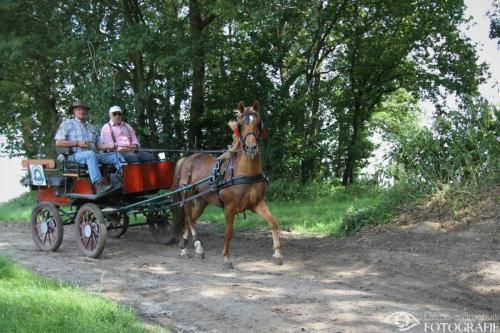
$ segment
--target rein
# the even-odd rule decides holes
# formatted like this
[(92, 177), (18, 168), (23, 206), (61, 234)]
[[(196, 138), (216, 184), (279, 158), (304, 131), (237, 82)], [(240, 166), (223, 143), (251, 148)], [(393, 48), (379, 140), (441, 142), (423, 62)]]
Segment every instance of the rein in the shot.
[[(200, 180), (194, 184), (187, 184), (178, 190), (181, 192), (185, 192), (192, 188), (196, 185), (200, 185), (208, 182), (212, 185), (208, 189), (191, 196), (183, 198), (180, 203), (180, 207), (183, 207), (186, 202), (189, 202), (205, 195), (212, 192), (217, 192), (227, 187), (235, 185), (254, 184), (252, 183), (264, 182), (269, 183), (269, 178), (266, 174), (262, 173), (256, 175), (248, 176), (234, 176), (232, 172), (233, 172), (233, 168), (231, 164), (231, 177), (225, 180), (220, 178), (223, 178), (228, 166), (233, 162), (233, 156), (227, 163), (223, 174), (221, 175), (215, 172), (216, 168), (215, 166), (218, 162), (215, 163), (213, 170), (213, 174)], [(242, 154), (244, 152), (241, 150)]]
[[(269, 177), (263, 173), (258, 175), (250, 176), (235, 176), (225, 181), (213, 185), (209, 188), (205, 190), (194, 195), (188, 197), (181, 200), (180, 207), (183, 207), (186, 202), (189, 202), (205, 195), (211, 192), (217, 192), (227, 187), (235, 185), (250, 184), (261, 182), (269, 183)], [(210, 181), (210, 179), (206, 179), (202, 182), (199, 182), (197, 185)], [(186, 185), (191, 188), (195, 186)]]
[[(269, 177), (263, 173), (250, 176), (234, 176), (234, 171), (232, 163), (233, 157), (227, 163), (223, 175), (219, 174), (220, 162), (216, 161), (212, 170), (212, 175), (204, 178), (195, 184), (198, 185), (208, 182), (212, 185), (209, 188), (203, 191), (182, 199), (180, 203), (180, 207), (183, 207), (186, 202), (190, 202), (211, 192), (217, 192), (227, 187), (235, 185), (254, 184), (252, 183), (264, 182), (269, 183)], [(234, 129), (234, 133), (237, 138), (242, 144), (242, 148), (232, 151), (236, 153), (244, 153), (249, 155), (246, 150), (246, 139), (252, 135), (256, 138), (257, 142), (262, 138), (265, 138), (266, 134), (262, 119), (258, 113), (252, 110), (247, 110), (240, 114), (237, 122), (238, 126)], [(242, 138), (241, 133), (242, 120), (249, 116), (254, 116), (260, 118), (259, 129), (259, 136), (253, 131), (248, 132)], [(179, 189), (177, 190), (180, 192), (185, 192), (195, 186), (194, 184), (187, 184)], [(223, 178), (227, 169), (231, 163), (231, 177), (225, 181)], [(247, 121), (248, 124), (251, 121)]]

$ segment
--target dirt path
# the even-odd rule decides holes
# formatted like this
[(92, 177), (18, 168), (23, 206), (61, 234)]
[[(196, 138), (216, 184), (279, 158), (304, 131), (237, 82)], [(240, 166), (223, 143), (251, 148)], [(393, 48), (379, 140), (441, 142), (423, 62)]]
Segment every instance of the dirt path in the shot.
[(200, 225), (200, 232), (208, 258), (202, 261), (196, 258), (181, 259), (175, 246), (162, 246), (154, 243), (147, 229), (131, 229), (121, 240), (109, 239), (102, 258), (97, 260), (80, 257), (73, 238), (73, 226), (67, 226), (62, 247), (55, 254), (36, 251), (26, 224), (0, 223), (0, 249), (35, 271), (57, 279), (76, 282), (122, 303), (133, 306), (141, 315), (158, 324), (163, 324), (181, 332), (399, 332), (398, 327), (386, 320), (394, 312), (403, 311), (411, 314), (421, 323), (406, 332), (430, 332), (431, 324), (467, 322), (477, 323), (492, 322), (500, 333), (500, 220), (489, 220), (458, 231), (441, 232), (439, 224), (429, 222), (407, 227), (395, 226), (380, 227), (346, 239), (309, 237), (283, 233), (283, 252), (286, 263), (280, 267), (271, 264), (272, 242), (269, 232), (237, 232), (231, 244), (235, 271), (223, 271), (222, 264), (223, 235), (210, 225)]

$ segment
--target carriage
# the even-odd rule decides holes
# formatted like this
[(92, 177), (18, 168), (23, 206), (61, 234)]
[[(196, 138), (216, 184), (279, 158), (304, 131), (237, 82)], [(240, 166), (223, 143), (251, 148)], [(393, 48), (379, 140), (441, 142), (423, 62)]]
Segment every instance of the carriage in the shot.
[[(85, 256), (95, 258), (101, 254), (105, 246), (107, 237), (119, 238), (132, 226), (148, 225), (156, 242), (163, 244), (171, 244), (179, 240), (181, 255), (185, 255), (188, 239), (191, 235), (196, 254), (204, 257), (203, 247), (194, 227), (194, 223), (209, 203), (223, 208), (225, 213), (224, 266), (228, 268), (233, 267), (229, 258), (229, 243), (232, 237), (234, 216), (248, 209), (262, 216), (271, 226), (273, 238), (273, 263), (282, 264), (277, 223), (264, 202), (265, 183), (269, 180), (262, 172), (258, 143), (264, 130), (259, 113), (260, 105), (255, 101), (252, 107), (246, 109), (241, 101), (237, 113), (237, 132), (238, 150), (235, 156), (221, 164), (212, 155), (223, 151), (205, 151), (201, 154), (195, 153), (176, 161), (184, 152), (176, 150), (149, 150), (157, 155), (157, 160), (128, 164), (117, 170), (110, 166), (100, 166), (106, 182), (112, 185), (111, 190), (102, 193), (96, 191), (91, 182), (86, 167), (67, 160), (69, 150), (59, 149), (61, 163), (58, 169), (55, 160), (25, 160), (21, 163), (29, 172), (25, 184), (37, 193), (37, 203), (31, 213), (31, 235), (39, 250), (54, 251), (58, 249), (63, 239), (64, 225), (75, 224), (75, 238), (80, 252)], [(130, 223), (130, 216), (144, 216), (144, 221)]]
[[(37, 203), (32, 210), (31, 219), (31, 232), (35, 245), (42, 251), (56, 251), (63, 241), (64, 225), (75, 224), (75, 238), (80, 252), (85, 256), (96, 258), (101, 254), (105, 246), (107, 237), (120, 238), (131, 227), (148, 225), (156, 242), (163, 244), (170, 244), (176, 241), (172, 228), (175, 211), (173, 207), (171, 188), (175, 166), (175, 157), (184, 152), (174, 150), (155, 150), (156, 154), (162, 158), (152, 161), (125, 165), (119, 173), (111, 166), (101, 166), (101, 171), (107, 183), (113, 184), (112, 189), (104, 193), (97, 193), (91, 183), (86, 166), (77, 164), (62, 158), (60, 164), (53, 160), (23, 160), (21, 165), (29, 171), (25, 182), (36, 194)], [(130, 216), (140, 216), (138, 223), (130, 223)], [(59, 148), (58, 152), (61, 156), (68, 152)]]

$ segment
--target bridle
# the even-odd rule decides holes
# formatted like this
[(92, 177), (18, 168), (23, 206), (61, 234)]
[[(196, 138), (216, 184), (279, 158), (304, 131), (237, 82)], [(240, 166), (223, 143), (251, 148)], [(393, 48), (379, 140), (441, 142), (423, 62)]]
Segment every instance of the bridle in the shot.
[[(259, 144), (259, 139), (263, 137), (262, 133), (264, 128), (263, 121), (258, 112), (254, 111), (247, 107), (244, 112), (238, 115), (237, 123), (238, 127), (237, 136), (241, 141), (243, 145), (243, 151), (248, 155), (254, 157), (258, 152)], [(259, 131), (258, 135), (253, 131), (247, 132), (242, 138), (241, 133), (241, 128), (243, 125), (242, 121), (247, 124), (251, 122), (250, 116), (258, 117), (260, 121), (259, 124)], [(246, 143), (247, 137), (254, 136), (257, 142), (256, 150), (249, 153), (249, 147)]]

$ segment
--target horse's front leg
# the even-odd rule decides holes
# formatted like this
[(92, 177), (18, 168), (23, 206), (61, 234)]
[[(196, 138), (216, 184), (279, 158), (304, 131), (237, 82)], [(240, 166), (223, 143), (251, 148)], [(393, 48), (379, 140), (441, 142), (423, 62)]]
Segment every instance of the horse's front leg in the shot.
[(186, 224), (181, 240), (179, 242), (180, 257), (188, 257), (188, 253), (187, 246), (189, 234), (189, 228)]
[(233, 266), (231, 260), (230, 261), (229, 244), (233, 235), (233, 225), (235, 216), (235, 212), (234, 208), (226, 206), (224, 210), (225, 220), (225, 228), (224, 247), (223, 252), (224, 260), (223, 267), (226, 269), (233, 269)]
[(281, 247), (278, 228), (278, 224), (276, 220), (272, 215), (269, 210), (264, 200), (261, 200), (258, 204), (253, 210), (262, 217), (268, 222), (271, 227), (272, 232), (274, 253), (272, 257), (273, 263), (277, 265), (283, 265), (283, 258), (281, 252)]

